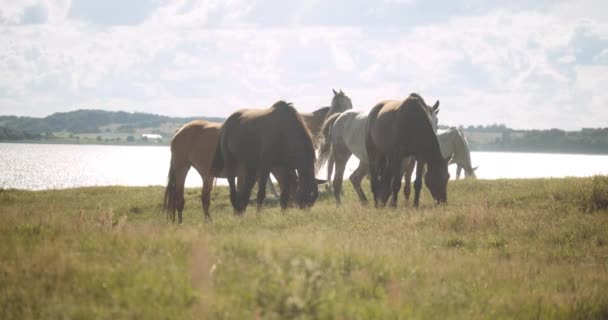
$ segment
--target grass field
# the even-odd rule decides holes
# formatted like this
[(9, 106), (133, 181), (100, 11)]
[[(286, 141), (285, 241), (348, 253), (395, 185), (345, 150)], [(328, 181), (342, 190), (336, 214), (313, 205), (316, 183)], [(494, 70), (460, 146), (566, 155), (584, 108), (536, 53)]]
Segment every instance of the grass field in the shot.
[(184, 225), (172, 226), (161, 213), (162, 187), (107, 187), (37, 192), (0, 190), (0, 319), (249, 319), (253, 318), (424, 319), (547, 319), (608, 319), (608, 176), (583, 179), (456, 181), (449, 184), (449, 205), (442, 207), (431, 206), (426, 190), (419, 210), (403, 207), (379, 210), (358, 205), (352, 189), (348, 185), (343, 207), (338, 208), (326, 193), (309, 212), (293, 209), (282, 214), (273, 201), (258, 215), (252, 205), (243, 218), (233, 217), (225, 188), (215, 188), (212, 197), (212, 223), (204, 224), (199, 202), (199, 190), (188, 189)]

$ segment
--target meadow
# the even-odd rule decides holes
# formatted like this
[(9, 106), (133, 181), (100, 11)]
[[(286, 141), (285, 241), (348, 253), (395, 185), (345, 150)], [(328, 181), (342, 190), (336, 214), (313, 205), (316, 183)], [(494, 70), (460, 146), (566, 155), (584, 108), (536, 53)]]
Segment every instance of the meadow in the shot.
[(171, 225), (161, 211), (163, 187), (100, 187), (45, 191), (0, 190), (0, 319), (288, 319), (410, 319), (608, 319), (608, 177), (589, 178), (450, 181), (448, 205), (435, 208), (425, 188), (419, 210), (404, 206), (401, 198), (398, 209), (379, 209), (359, 205), (349, 183), (345, 183), (344, 205), (337, 208), (333, 199), (325, 192), (310, 211), (291, 209), (283, 213), (272, 199), (259, 214), (252, 204), (243, 218), (233, 216), (226, 188), (217, 186), (212, 193), (212, 223), (204, 223), (198, 189), (187, 189), (184, 225)]

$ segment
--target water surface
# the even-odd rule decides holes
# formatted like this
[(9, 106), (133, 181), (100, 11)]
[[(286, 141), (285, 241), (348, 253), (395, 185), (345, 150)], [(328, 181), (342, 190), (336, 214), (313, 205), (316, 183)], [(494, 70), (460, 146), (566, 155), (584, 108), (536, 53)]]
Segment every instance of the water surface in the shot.
[[(162, 185), (166, 184), (170, 158), (170, 150), (168, 146), (125, 146), (26, 144), (0, 143), (0, 187), (32, 190), (66, 188), (89, 186), (119, 185), (132, 186)], [(608, 156), (600, 155), (546, 154), (492, 152), (472, 152), (473, 166), (479, 166), (477, 176), (481, 179), (558, 177), (576, 176), (581, 177), (599, 174), (608, 174)], [(186, 185), (190, 187), (202, 186), (202, 180), (192, 168), (187, 178)], [(345, 178), (356, 168), (358, 161), (354, 156), (348, 163)], [(451, 175), (455, 176), (456, 165), (451, 165), (450, 169)], [(220, 179), (217, 183), (224, 184), (226, 179)], [(324, 169), (318, 176), (324, 179)]]

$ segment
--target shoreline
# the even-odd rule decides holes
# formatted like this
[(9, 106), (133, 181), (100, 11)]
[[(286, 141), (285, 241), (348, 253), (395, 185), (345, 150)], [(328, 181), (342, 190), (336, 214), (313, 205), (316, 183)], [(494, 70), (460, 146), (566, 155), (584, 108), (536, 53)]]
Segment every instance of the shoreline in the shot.
[[(144, 143), (139, 141), (135, 142), (130, 142), (116, 143), (115, 141), (109, 142), (103, 142), (105, 141), (98, 142), (94, 141), (80, 142), (68, 140), (56, 140), (58, 141), (48, 140), (43, 141), (37, 140), (0, 140), (0, 143), (15, 144), (39, 144), (62, 145), (92, 145), (115, 146), (170, 146), (170, 141), (159, 143), (150, 142)], [(580, 155), (608, 155), (608, 151), (604, 152), (583, 152), (563, 150), (544, 150), (534, 151), (515, 149), (493, 150), (471, 148), (471, 152), (503, 153), (534, 154), (557, 154)]]

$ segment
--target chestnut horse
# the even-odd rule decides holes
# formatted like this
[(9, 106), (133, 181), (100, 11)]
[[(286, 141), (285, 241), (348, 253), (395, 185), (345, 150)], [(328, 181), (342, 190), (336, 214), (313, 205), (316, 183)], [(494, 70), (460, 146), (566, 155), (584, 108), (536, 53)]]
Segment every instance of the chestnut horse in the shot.
[(403, 164), (406, 157), (413, 156), (418, 164), (416, 172), (414, 207), (418, 207), (424, 164), (428, 166), (425, 182), (436, 202), (440, 203), (447, 202), (447, 185), (449, 178), (447, 165), (449, 161), (443, 158), (436, 135), (431, 124), (424, 100), (417, 94), (412, 94), (402, 102), (388, 101), (381, 102), (372, 108), (369, 114), (366, 129), (366, 148), (370, 165), (371, 186), (376, 206), (385, 205), (392, 193), (391, 207), (395, 207), (397, 203), (397, 195), (401, 185), (401, 179), (403, 175)]
[[(296, 192), (296, 202), (301, 208), (313, 205), (318, 195), (318, 191), (314, 168), (315, 160), (315, 150), (309, 129), (300, 115), (292, 105), (283, 101), (278, 101), (269, 109), (245, 109), (234, 112), (222, 125), (212, 167), (212, 172), (220, 172), (225, 169), (230, 189), (230, 199), (236, 214), (243, 214), (246, 209), (256, 179), (258, 184), (257, 205), (259, 211), (265, 197), (265, 186), (269, 177), (269, 173), (272, 168), (277, 168), (284, 174), (281, 182), (281, 186), (280, 203), (282, 209), (287, 209), (290, 185), (289, 181), (290, 173), (297, 170), (298, 180), (298, 188)], [(235, 181), (237, 170), (243, 170), (243, 181), (242, 188), (237, 191)]]

